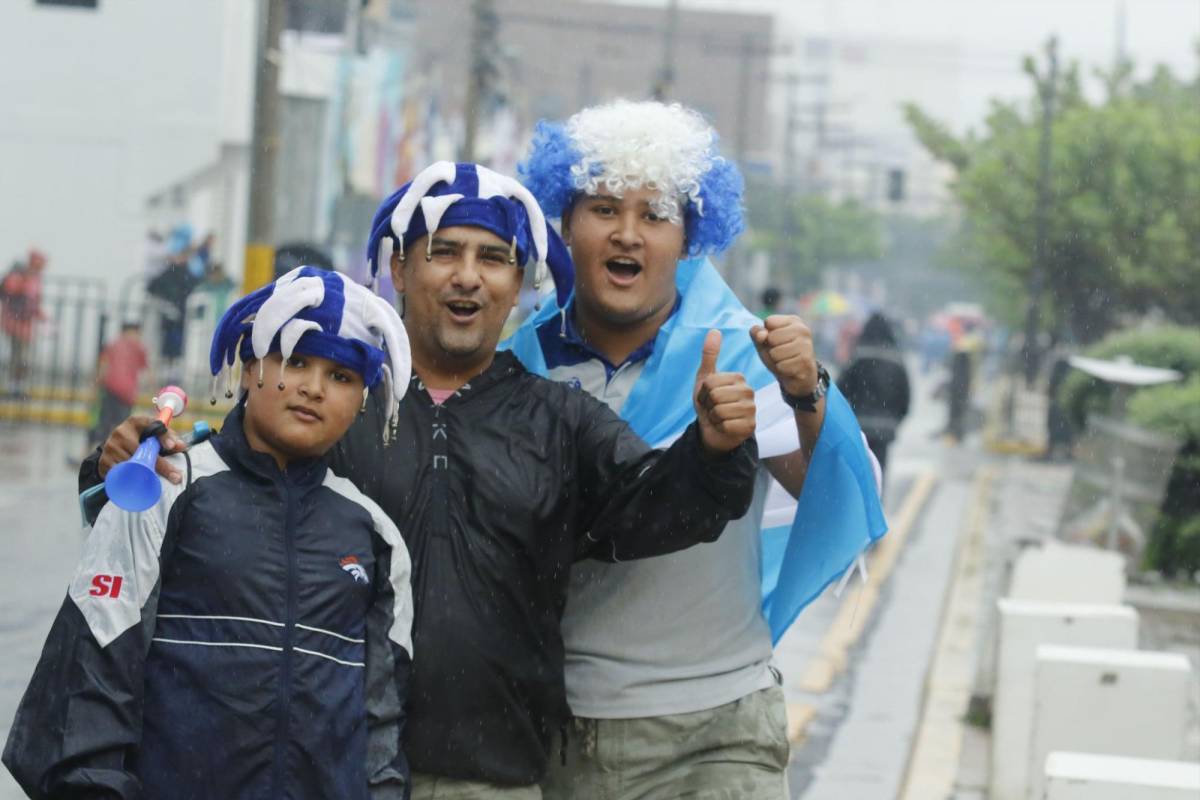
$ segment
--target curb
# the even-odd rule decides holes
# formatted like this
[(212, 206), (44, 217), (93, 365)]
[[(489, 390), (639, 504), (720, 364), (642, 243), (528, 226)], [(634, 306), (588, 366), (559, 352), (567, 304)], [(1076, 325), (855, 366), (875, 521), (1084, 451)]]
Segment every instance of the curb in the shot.
[[(896, 516), (896, 522), (868, 555), (868, 571), (872, 578), (857, 591), (846, 593), (816, 652), (804, 667), (798, 685), (801, 690), (813, 694), (825, 693), (848, 665), (848, 652), (860, 639), (879, 599), (880, 589), (893, 571), (906, 540), (938, 481), (935, 471), (927, 470), (918, 477)], [(803, 742), (809, 725), (816, 715), (815, 707), (802, 703), (789, 703), (787, 707), (789, 741), (795, 746)]]
[(982, 610), (985, 551), (985, 534), (990, 510), (991, 488), (996, 476), (995, 467), (984, 467), (976, 474), (965, 533), (959, 540), (953, 575), (941, 621), (935, 653), (927, 676), (921, 715), (904, 777), (901, 800), (919, 800), (952, 796), (962, 747), (965, 721), (973, 686), (974, 672), (973, 668), (979, 617)]

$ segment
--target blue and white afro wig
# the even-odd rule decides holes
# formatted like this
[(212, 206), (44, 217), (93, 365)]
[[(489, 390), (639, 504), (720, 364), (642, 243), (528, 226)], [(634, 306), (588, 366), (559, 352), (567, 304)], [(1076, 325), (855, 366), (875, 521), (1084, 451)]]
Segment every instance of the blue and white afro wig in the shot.
[(295, 352), (330, 359), (361, 375), (365, 385), (372, 388), (383, 382), (387, 399), (383, 440), (388, 438), (388, 423), (393, 420), (411, 379), (411, 357), (408, 337), (400, 317), (390, 303), (338, 273), (307, 266), (297, 268), (235, 302), (219, 320), (210, 348), (210, 369), (213, 376), (213, 402), (221, 373), (227, 373), (228, 386), (225, 397), (233, 397), (233, 367), (239, 357), (243, 363), (259, 360), (259, 387), (263, 382), (264, 357), (275, 351), (284, 356), (277, 382), (281, 391), (285, 386), (287, 361)]
[(715, 131), (698, 112), (680, 105), (649, 101), (620, 100), (583, 109), (563, 123), (542, 121), (537, 124), (528, 157), (518, 167), (519, 175), (549, 217), (559, 218), (568, 213), (577, 196), (598, 194), (601, 188), (620, 197), (626, 189), (648, 188), (660, 194), (651, 205), (656, 214), (684, 226), (689, 257), (717, 254), (727, 249), (744, 229), (742, 201), (744, 182), (735, 164), (719, 155)]
[(379, 269), (388, 269), (393, 252), (404, 253), (412, 242), (427, 234), (431, 245), (433, 233), (442, 228), (468, 226), (489, 230), (511, 246), (511, 263), (524, 267), (532, 259), (535, 263), (534, 288), (539, 288), (547, 270), (551, 273), (560, 302), (564, 303), (573, 288), (574, 270), (568, 251), (528, 189), (515, 180), (477, 164), (442, 161), (432, 164), (382, 202), (373, 219), (367, 250), (372, 278), (377, 282)]

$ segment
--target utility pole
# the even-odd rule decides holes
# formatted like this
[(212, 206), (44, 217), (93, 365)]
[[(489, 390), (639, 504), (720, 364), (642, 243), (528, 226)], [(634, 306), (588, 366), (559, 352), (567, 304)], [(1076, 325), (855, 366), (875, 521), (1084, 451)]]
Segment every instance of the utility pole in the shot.
[(1126, 5), (1124, 0), (1118, 0), (1116, 12), (1114, 43), (1114, 75), (1119, 74), (1127, 62), (1126, 33)]
[(789, 245), (792, 234), (793, 208), (797, 185), (796, 166), (796, 139), (799, 123), (799, 111), (798, 92), (801, 85), (801, 75), (790, 73), (784, 77), (785, 87), (785, 113), (782, 155), (782, 179), (780, 187), (778, 234), (772, 267), (772, 282), (778, 285), (780, 281), (786, 281), (789, 288), (795, 290), (795, 278), (789, 263)]
[(747, 33), (743, 35), (738, 54), (739, 62), (738, 83), (737, 116), (735, 128), (735, 158), (740, 168), (744, 166), (748, 149), (748, 122), (753, 62), (757, 54), (754, 35)]
[[(735, 127), (734, 152), (735, 163), (744, 171), (749, 147), (748, 123), (753, 64), (756, 53), (755, 37), (747, 32), (743, 37), (738, 51), (739, 63), (738, 79), (737, 116)], [(742, 269), (744, 258), (743, 244), (736, 241), (726, 257), (724, 272), (727, 283), (736, 290), (742, 288), (745, 282), (745, 270)]]
[(362, 11), (370, 0), (346, 0), (346, 8), (343, 38), (344, 38), (343, 52), (352, 55), (361, 55), (365, 53), (365, 40), (362, 21)]
[(260, 0), (259, 37), (256, 65), (253, 126), (250, 161), (247, 239), (243, 277), (243, 290), (249, 292), (273, 280), (274, 265), (274, 199), (276, 179), (276, 163), (280, 144), (279, 125), (280, 97), (279, 93), (280, 37), (285, 25), (286, 10), (284, 0)]
[(1024, 360), (1026, 386), (1031, 388), (1037, 376), (1040, 359), (1039, 347), (1037, 341), (1040, 324), (1040, 308), (1046, 272), (1048, 268), (1047, 256), (1048, 217), (1050, 205), (1050, 190), (1053, 124), (1057, 99), (1058, 70), (1057, 37), (1050, 37), (1047, 47), (1049, 65), (1047, 79), (1039, 82), (1038, 89), (1041, 100), (1042, 116), (1035, 216), (1035, 253), (1028, 284), (1029, 296), (1025, 329)]
[(675, 43), (678, 26), (678, 0), (669, 0), (666, 11), (666, 23), (663, 29), (663, 62), (660, 68), (659, 79), (655, 82), (652, 94), (654, 99), (663, 102), (667, 101), (672, 93), (675, 76)]
[(801, 83), (801, 77), (795, 73), (789, 73), (785, 78), (785, 90), (786, 94), (782, 173), (784, 190), (790, 195), (797, 185), (796, 166), (796, 138), (799, 128), (800, 105), (798, 101), (798, 93)]
[(495, 67), (491, 59), (491, 49), (495, 45), (490, 41), (496, 31), (498, 19), (494, 7), (494, 0), (472, 0), (470, 47), (470, 73), (468, 77), (464, 117), (465, 129), (460, 161), (474, 163), (480, 105), (489, 100), (490, 86)]

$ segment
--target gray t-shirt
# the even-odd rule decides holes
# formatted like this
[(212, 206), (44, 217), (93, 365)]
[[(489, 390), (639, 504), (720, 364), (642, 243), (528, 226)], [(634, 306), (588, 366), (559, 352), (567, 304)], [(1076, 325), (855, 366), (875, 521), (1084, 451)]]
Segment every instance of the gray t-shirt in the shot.
[[(774, 683), (769, 667), (772, 651), (769, 629), (761, 611), (759, 523), (770, 481), (768, 472), (760, 466), (752, 507), (743, 518), (730, 522), (719, 540), (666, 556), (615, 564), (586, 561), (574, 565), (562, 628), (566, 652), (566, 685), (569, 704), (577, 716), (593, 718), (634, 718), (693, 712), (729, 703)], [(628, 362), (612, 372), (599, 359), (550, 368), (549, 378), (577, 385), (619, 412), (645, 361)]]

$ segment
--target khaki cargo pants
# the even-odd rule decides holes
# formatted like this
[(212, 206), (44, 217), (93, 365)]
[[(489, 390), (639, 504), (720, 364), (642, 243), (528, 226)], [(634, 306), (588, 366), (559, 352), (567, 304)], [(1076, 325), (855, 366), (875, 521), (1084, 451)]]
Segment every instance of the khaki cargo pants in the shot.
[(717, 708), (685, 714), (633, 719), (576, 719), (569, 725), (565, 767), (558, 751), (552, 754), (550, 768), (542, 787), (544, 800), (755, 800), (787, 800), (786, 769), (789, 757), (784, 696), (780, 687), (770, 687)]
[(538, 786), (516, 787), (503, 787), (485, 783), (460, 780), (413, 772), (411, 800), (541, 800), (542, 794)]

